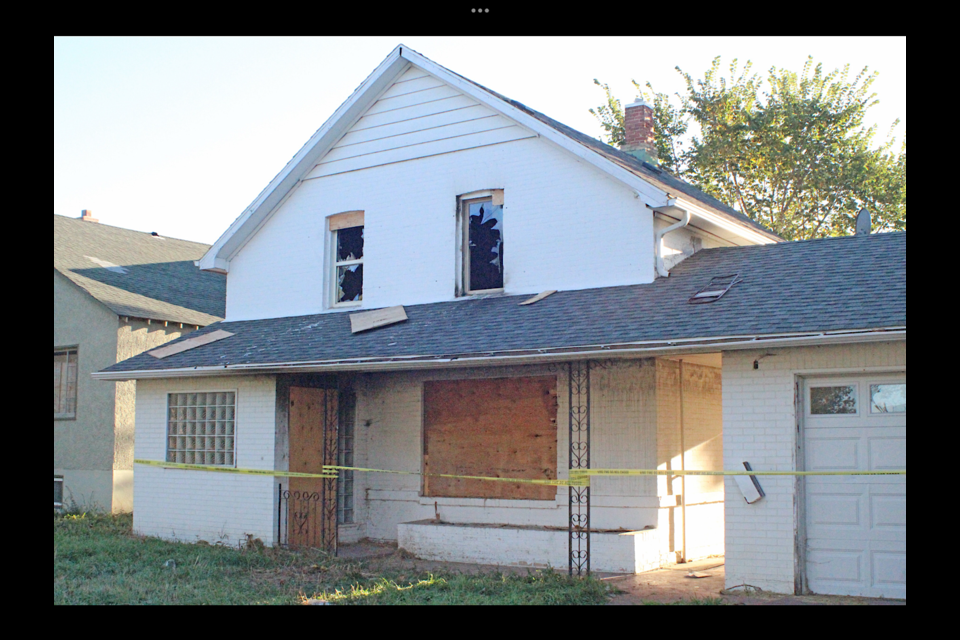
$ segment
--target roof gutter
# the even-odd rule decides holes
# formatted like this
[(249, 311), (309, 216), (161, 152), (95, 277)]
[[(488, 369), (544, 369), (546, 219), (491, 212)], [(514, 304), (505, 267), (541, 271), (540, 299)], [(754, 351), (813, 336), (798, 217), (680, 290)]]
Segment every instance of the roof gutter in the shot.
[(307, 362), (231, 365), (117, 372), (95, 372), (90, 375), (95, 379), (113, 381), (158, 378), (295, 373), (326, 371), (334, 372), (359, 371), (372, 372), (457, 367), (544, 364), (570, 360), (649, 357), (682, 353), (713, 353), (721, 351), (757, 348), (792, 347), (906, 340), (906, 326), (885, 328), (765, 335), (753, 335), (653, 341), (608, 345), (522, 350), (517, 351), (386, 358), (361, 358)]
[(650, 207), (654, 212), (675, 217), (679, 214), (681, 218), (678, 222), (660, 230), (655, 232), (655, 253), (656, 267), (658, 275), (662, 277), (669, 277), (669, 272), (665, 266), (663, 259), (663, 253), (662, 240), (665, 235), (688, 225), (690, 221), (691, 215), (689, 210), (677, 206), (677, 198), (669, 198), (665, 204), (657, 207)]

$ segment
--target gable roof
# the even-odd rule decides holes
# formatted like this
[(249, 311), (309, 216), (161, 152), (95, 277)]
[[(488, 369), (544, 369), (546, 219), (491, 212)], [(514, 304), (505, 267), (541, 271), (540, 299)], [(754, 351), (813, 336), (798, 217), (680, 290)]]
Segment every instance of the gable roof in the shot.
[(540, 113), (451, 71), (403, 45), (398, 45), (316, 132), (214, 244), (199, 262), (200, 269), (226, 271), (231, 258), (268, 218), (285, 197), (313, 168), (391, 84), (410, 67), (414, 65), (479, 102), (573, 154), (635, 190), (649, 207), (662, 207), (669, 198), (680, 198), (693, 214), (708, 224), (724, 228), (759, 243), (780, 242), (780, 238), (768, 229), (691, 185), (668, 173), (562, 124)]
[(221, 320), (225, 314), (225, 277), (219, 274), (202, 272), (194, 265), (210, 245), (158, 236), (77, 219), (54, 215), (54, 269), (118, 315), (204, 326)]
[[(262, 371), (412, 368), (437, 363), (510, 361), (609, 357), (627, 353), (681, 348), (713, 351), (803, 340), (810, 343), (872, 338), (904, 339), (906, 326), (906, 232), (702, 250), (675, 266), (670, 276), (647, 284), (572, 291), (560, 291), (526, 307), (518, 304), (530, 296), (495, 296), (405, 307), (408, 321), (353, 335), (348, 313), (220, 323), (201, 332), (223, 329), (236, 335), (159, 360), (145, 353), (109, 367), (94, 377), (108, 379)], [(707, 304), (689, 304), (687, 300), (716, 277), (737, 273), (743, 279), (718, 300)]]

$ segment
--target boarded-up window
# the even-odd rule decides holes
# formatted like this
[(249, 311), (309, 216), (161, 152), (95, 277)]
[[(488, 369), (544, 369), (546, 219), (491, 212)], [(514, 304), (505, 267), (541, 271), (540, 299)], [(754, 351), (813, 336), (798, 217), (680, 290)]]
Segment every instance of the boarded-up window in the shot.
[[(555, 376), (424, 382), (424, 474), (441, 474), (530, 479), (555, 479), (557, 475), (557, 385)], [(555, 486), (450, 478), (440, 478), (424, 475), (424, 496), (449, 497), (553, 500), (558, 492)]]

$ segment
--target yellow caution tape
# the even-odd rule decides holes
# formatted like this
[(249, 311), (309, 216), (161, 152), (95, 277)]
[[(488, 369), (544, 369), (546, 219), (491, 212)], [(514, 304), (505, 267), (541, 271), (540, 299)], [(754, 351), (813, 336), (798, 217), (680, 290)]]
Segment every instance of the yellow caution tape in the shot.
[(270, 470), (246, 469), (218, 466), (176, 463), (138, 459), (134, 461), (137, 464), (173, 469), (208, 471), (249, 475), (258, 475), (278, 477), (321, 478), (333, 479), (337, 478), (337, 474), (323, 473), (319, 474), (313, 473), (290, 472)]
[(649, 475), (678, 476), (820, 476), (886, 475), (906, 475), (906, 470), (870, 471), (721, 471), (697, 470), (670, 470), (648, 469), (571, 469), (569, 472), (572, 477), (607, 476), (645, 476)]
[(341, 466), (325, 465), (323, 470), (335, 472), (339, 470), (414, 475), (429, 477), (435, 477), (507, 482), (512, 483), (525, 483), (552, 486), (589, 486), (589, 478), (579, 478), (567, 480), (557, 479), (530, 479), (475, 476), (448, 474), (435, 474), (406, 471), (401, 471)]

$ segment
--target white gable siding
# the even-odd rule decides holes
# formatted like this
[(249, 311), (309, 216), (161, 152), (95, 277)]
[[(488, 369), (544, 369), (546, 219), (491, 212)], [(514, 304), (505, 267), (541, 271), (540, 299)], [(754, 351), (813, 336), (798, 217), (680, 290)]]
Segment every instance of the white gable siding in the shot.
[(530, 137), (534, 134), (417, 68), (412, 66), (373, 104), (353, 127), (324, 155), (307, 178), (313, 178), (395, 162)]
[(454, 300), (456, 276), (456, 196), (489, 188), (504, 188), (505, 291), (509, 294), (535, 293), (550, 289), (578, 289), (650, 282), (654, 276), (652, 215), (631, 190), (548, 142), (531, 138), (305, 180), (231, 261), (227, 292), (227, 319), (232, 321), (319, 313), (329, 307), (329, 258), (324, 255), (328, 242), (325, 217), (346, 211), (365, 211), (364, 309)]

